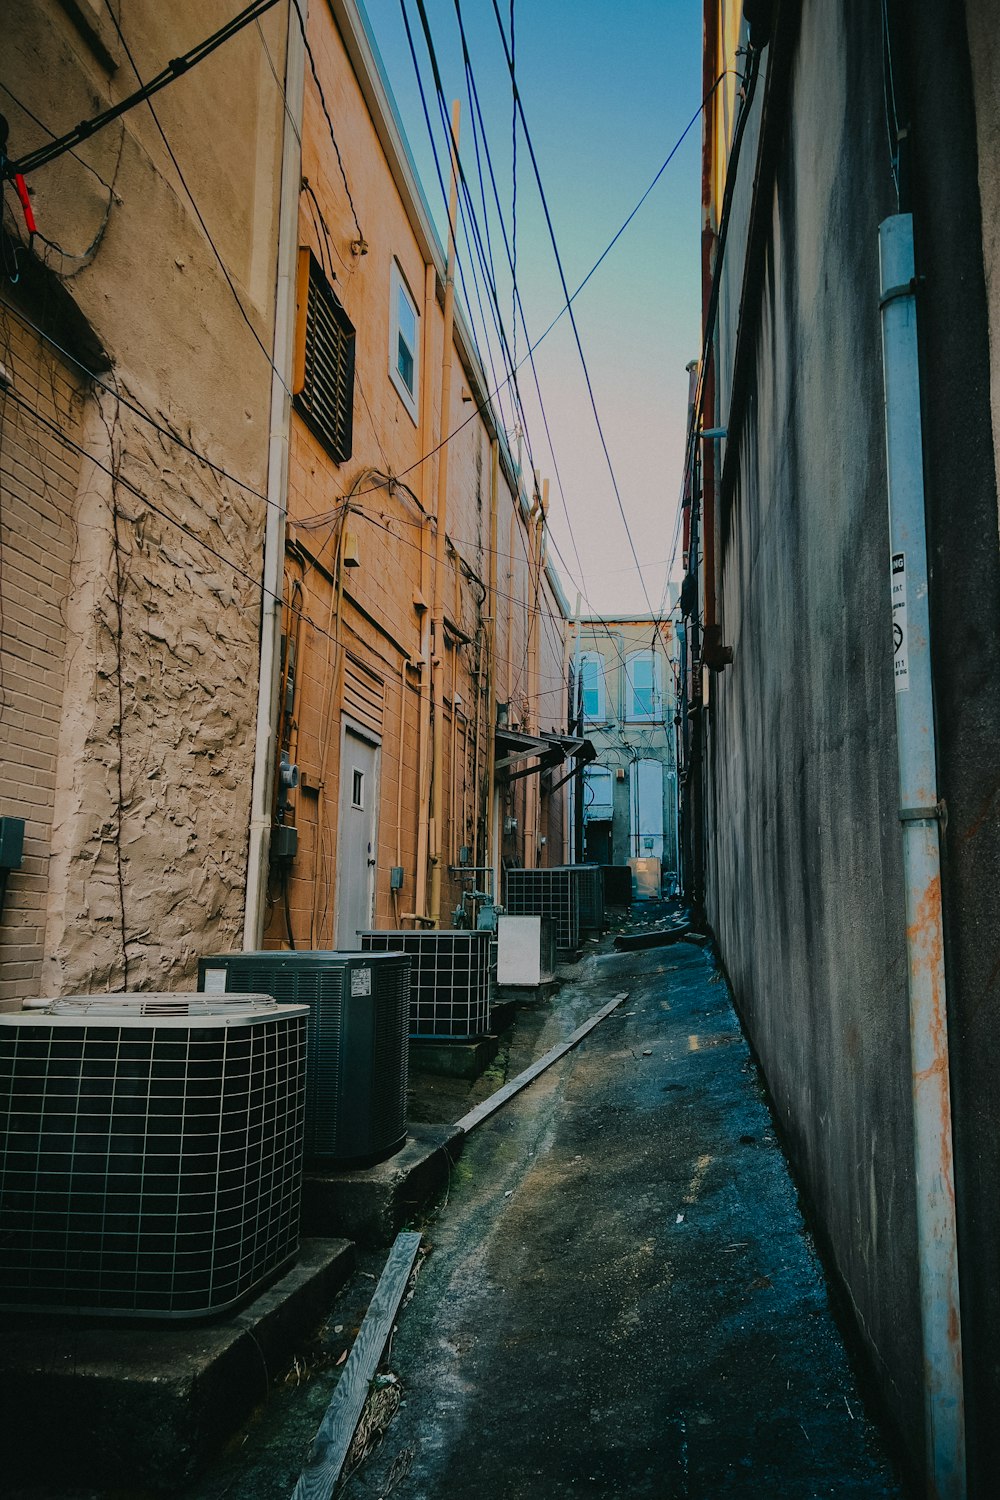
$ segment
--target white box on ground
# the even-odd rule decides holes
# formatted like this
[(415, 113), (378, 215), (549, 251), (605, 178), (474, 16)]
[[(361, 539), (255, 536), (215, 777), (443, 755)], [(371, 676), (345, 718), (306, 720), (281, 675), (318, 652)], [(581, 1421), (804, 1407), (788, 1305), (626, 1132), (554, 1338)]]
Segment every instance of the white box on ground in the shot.
[(498, 917), (498, 957), (497, 986), (517, 986), (534, 987), (548, 982), (554, 977), (555, 961), (555, 933), (551, 919), (539, 916), (505, 916)]
[(633, 857), (628, 860), (633, 875), (633, 899), (658, 899), (661, 894), (661, 860), (656, 857)]

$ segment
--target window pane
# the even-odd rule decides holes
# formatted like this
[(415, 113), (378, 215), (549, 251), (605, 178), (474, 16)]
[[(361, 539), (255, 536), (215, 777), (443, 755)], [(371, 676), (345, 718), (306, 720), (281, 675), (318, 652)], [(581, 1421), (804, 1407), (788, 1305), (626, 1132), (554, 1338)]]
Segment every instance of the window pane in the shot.
[(594, 658), (582, 658), (581, 663), (581, 677), (583, 708), (584, 718), (591, 720), (599, 719), (601, 712), (601, 702), (600, 661)]
[(397, 367), (400, 375), (408, 390), (413, 393), (414, 362), (412, 353), (400, 332), (398, 342)]
[(655, 712), (654, 691), (654, 664), (651, 656), (632, 657), (628, 665), (628, 673), (631, 684), (630, 698), (631, 704), (631, 715), (635, 717), (652, 718)]
[(397, 316), (400, 335), (412, 352), (416, 343), (416, 320), (414, 311), (405, 292), (399, 288)]

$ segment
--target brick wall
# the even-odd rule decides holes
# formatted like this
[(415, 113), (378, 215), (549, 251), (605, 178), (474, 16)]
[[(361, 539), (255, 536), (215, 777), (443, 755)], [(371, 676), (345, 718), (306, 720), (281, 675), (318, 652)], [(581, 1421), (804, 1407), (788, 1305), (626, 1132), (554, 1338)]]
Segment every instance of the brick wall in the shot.
[(0, 387), (0, 621), (3, 657), (0, 661), (0, 815), (25, 819), (24, 864), (9, 877), (0, 935), (0, 1008), (17, 1008), (21, 998), (39, 993), (44, 950), (47, 879), (67, 645), (65, 610), (76, 538), (73, 515), (80, 459), (45, 428), (46, 419), (72, 434), (82, 401), (69, 370), (20, 319), (7, 303), (0, 305), (0, 359), (7, 373)]

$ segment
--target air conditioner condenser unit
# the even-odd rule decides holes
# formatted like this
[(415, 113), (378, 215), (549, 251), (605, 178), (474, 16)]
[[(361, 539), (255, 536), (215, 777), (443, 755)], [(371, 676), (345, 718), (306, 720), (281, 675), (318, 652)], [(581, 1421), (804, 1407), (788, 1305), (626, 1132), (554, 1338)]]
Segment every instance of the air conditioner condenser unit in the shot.
[(307, 1163), (354, 1167), (384, 1159), (400, 1149), (406, 1140), (406, 1098), (408, 1074), (409, 958), (399, 952), (372, 954), (331, 950), (289, 951), (271, 950), (207, 956), (199, 962), (199, 986), (206, 992), (257, 988), (283, 1002), (308, 1006), (305, 1154)]
[(69, 996), (26, 1011), (0, 1015), (0, 1115), (6, 1128), (0, 1141), (0, 1300), (4, 1306), (123, 1317), (193, 1319), (222, 1313), (244, 1301), (292, 1262), (298, 1251), (303, 1153), (306, 1009), (276, 1004), (265, 995), (146, 995)]

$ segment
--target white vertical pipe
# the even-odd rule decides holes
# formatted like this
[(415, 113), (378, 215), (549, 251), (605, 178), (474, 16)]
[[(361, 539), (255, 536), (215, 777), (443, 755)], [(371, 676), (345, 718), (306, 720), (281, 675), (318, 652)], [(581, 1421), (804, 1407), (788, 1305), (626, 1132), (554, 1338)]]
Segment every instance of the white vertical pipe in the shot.
[(285, 94), (271, 393), (266, 516), (263, 566), (259, 677), (243, 942), (244, 950), (256, 950), (262, 941), (270, 837), (282, 612), (282, 589), (289, 459), (290, 395), (293, 362), (301, 157), (300, 132), (303, 112), (305, 49), (295, 5), (306, 23), (308, 0), (290, 0), (286, 51)]
[(928, 581), (914, 269), (912, 215), (898, 213), (880, 225), (881, 300), (891, 557), (890, 561), (900, 805), (905, 881), (920, 1298), (923, 1342), (928, 1493), (936, 1500), (964, 1500), (966, 1493), (963, 1380), (941, 883), (939, 813), (929, 633)]
[[(581, 700), (579, 675), (581, 654), (581, 619), (582, 595), (577, 591), (574, 618), (573, 680), (573, 696), (570, 708), (569, 730), (575, 734), (582, 725), (578, 725), (578, 711)], [(577, 847), (577, 824), (576, 799), (584, 796), (585, 773), (581, 771), (577, 777), (567, 783), (567, 804), (570, 828), (569, 864), (583, 862), (585, 850)]]

